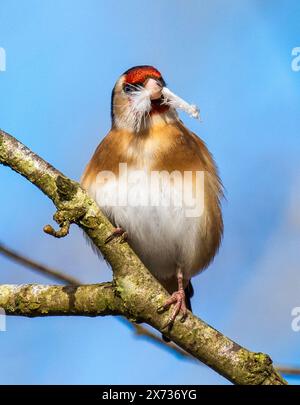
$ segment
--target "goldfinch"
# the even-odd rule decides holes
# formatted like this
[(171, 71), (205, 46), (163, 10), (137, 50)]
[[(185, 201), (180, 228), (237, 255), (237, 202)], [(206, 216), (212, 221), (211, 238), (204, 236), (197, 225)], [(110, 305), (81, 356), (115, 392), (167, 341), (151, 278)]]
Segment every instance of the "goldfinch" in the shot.
[(192, 294), (191, 278), (207, 267), (214, 257), (220, 245), (223, 231), (221, 204), (223, 189), (214, 160), (204, 142), (187, 128), (179, 118), (176, 110), (181, 109), (194, 118), (199, 118), (199, 110), (176, 95), (169, 90), (160, 72), (152, 66), (145, 65), (134, 67), (126, 71), (117, 81), (112, 92), (111, 105), (112, 128), (100, 143), (85, 170), (81, 182), (82, 186), (97, 203), (116, 228), (107, 242), (118, 236), (126, 235), (128, 242), (152, 274), (168, 291), (171, 295), (163, 307), (164, 310), (173, 305), (168, 325), (172, 324), (180, 312), (184, 320), (190, 305), (190, 298)]

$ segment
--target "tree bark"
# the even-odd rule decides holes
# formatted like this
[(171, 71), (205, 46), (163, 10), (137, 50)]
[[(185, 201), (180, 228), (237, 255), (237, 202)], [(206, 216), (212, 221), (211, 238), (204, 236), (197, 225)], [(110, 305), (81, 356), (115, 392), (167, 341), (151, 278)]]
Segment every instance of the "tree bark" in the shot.
[(100, 283), (102, 284), (77, 286), (45, 285), (30, 284), (26, 285), (0, 285), (0, 307), (4, 309), (7, 315), (15, 315), (33, 317), (56, 315), (99, 316), (110, 315), (126, 315), (126, 311), (121, 299), (115, 293), (112, 283)]
[(145, 267), (127, 243), (113, 242), (105, 245), (105, 239), (111, 234), (113, 227), (94, 202), (78, 184), (65, 176), (7, 133), (0, 131), (0, 163), (9, 166), (32, 182), (52, 200), (57, 209), (54, 218), (61, 228), (57, 231), (47, 225), (45, 231), (57, 237), (65, 236), (68, 232), (70, 224), (75, 223), (81, 227), (101, 252), (113, 270), (113, 283), (106, 286), (100, 285), (72, 287), (44, 286), (0, 286), (0, 305), (8, 315), (41, 316), (46, 314), (65, 315), (97, 315), (120, 314), (133, 321), (145, 322), (162, 332), (179, 346), (235, 384), (262, 384), (283, 385), (287, 383), (274, 368), (268, 355), (249, 351), (231, 340), (189, 312), (187, 319), (183, 323), (176, 319), (171, 330), (164, 329), (168, 319), (168, 312), (159, 315), (158, 310), (168, 297), (167, 293)]

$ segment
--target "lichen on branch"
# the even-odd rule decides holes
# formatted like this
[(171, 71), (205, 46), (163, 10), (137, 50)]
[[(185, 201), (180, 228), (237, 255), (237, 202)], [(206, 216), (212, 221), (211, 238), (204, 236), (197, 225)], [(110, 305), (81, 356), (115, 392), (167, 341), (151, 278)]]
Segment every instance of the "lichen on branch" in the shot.
[(111, 283), (102, 283), (94, 285), (72, 286), (48, 285), (39, 285), (35, 284), (23, 285), (0, 285), (0, 307), (4, 309), (7, 315), (18, 315), (31, 317), (57, 315), (103, 316), (106, 315), (123, 315), (124, 313), (122, 302), (115, 293), (115, 289)]

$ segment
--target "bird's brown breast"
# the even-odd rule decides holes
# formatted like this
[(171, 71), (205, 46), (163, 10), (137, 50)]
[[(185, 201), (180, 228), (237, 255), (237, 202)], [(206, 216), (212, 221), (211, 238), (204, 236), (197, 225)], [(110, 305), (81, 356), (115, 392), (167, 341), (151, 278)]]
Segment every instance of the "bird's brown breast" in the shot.
[(217, 174), (215, 165), (209, 152), (203, 141), (185, 128), (179, 121), (178, 124), (161, 125), (157, 125), (144, 132), (137, 134), (124, 130), (112, 129), (99, 145), (85, 171), (83, 178), (83, 183), (87, 182), (95, 177), (99, 171), (108, 170), (116, 174), (118, 173), (120, 162), (125, 163), (132, 168), (146, 168), (151, 171), (154, 170), (166, 170), (170, 172), (177, 170), (181, 172), (191, 170), (203, 170), (209, 172), (212, 176)]
[[(124, 130), (112, 129), (97, 148), (83, 175), (82, 184), (85, 189), (89, 190), (96, 180), (97, 174), (102, 171), (111, 171), (118, 177), (120, 163), (126, 163), (130, 169), (137, 170), (142, 169), (150, 172), (155, 171), (179, 172), (193, 171), (193, 182), (195, 187), (196, 177), (194, 173), (198, 171), (204, 171), (204, 197), (205, 213), (201, 220), (197, 219), (199, 224), (199, 237), (195, 242), (194, 248), (186, 254), (195, 257), (193, 267), (189, 272), (194, 273), (206, 267), (214, 256), (219, 246), (223, 229), (223, 225), (219, 199), (222, 195), (222, 187), (214, 161), (204, 142), (186, 128), (181, 122), (177, 121), (176, 124), (158, 124), (151, 127), (146, 131), (137, 134)], [(179, 239), (186, 236), (180, 235)]]

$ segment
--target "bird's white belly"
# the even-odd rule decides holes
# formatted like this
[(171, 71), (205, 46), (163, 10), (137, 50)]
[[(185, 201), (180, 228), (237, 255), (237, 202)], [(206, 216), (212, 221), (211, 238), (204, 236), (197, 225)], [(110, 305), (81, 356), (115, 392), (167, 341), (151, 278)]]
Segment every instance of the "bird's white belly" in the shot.
[(172, 184), (168, 183), (167, 179), (162, 183), (160, 188), (153, 190), (153, 186), (143, 178), (136, 177), (134, 182), (127, 182), (126, 186), (118, 179), (112, 179), (103, 183), (95, 183), (89, 188), (89, 193), (95, 200), (105, 214), (115, 226), (121, 227), (128, 233), (128, 241), (134, 250), (154, 276), (160, 279), (167, 279), (175, 275), (178, 267), (182, 269), (184, 275), (188, 280), (196, 271), (196, 263), (201, 243), (201, 239), (205, 232), (205, 215), (193, 217), (187, 216), (187, 207), (183, 205), (176, 206), (170, 202), (170, 193), (182, 192)]

